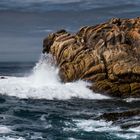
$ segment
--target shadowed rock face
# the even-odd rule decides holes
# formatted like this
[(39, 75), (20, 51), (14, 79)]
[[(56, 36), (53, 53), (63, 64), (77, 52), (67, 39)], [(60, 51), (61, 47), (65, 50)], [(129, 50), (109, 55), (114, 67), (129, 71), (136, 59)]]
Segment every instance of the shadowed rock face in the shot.
[(63, 82), (68, 82), (76, 80), (81, 79), (92, 82), (91, 88), (94, 92), (98, 92), (111, 95), (111, 96), (124, 97), (129, 97), (131, 96), (136, 97), (140, 97), (140, 18), (130, 19), (117, 19), (115, 18), (105, 23), (94, 26), (87, 26), (80, 29), (80, 31), (75, 34), (71, 34), (64, 30), (59, 31), (55, 33), (50, 34), (45, 40), (44, 38), (43, 51), (45, 53), (51, 53), (54, 57), (59, 68), (59, 75)]

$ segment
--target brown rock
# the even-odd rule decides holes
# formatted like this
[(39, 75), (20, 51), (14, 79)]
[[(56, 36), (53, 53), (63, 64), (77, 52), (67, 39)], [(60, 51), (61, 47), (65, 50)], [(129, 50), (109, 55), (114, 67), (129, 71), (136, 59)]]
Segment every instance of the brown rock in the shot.
[(55, 57), (56, 63), (59, 68), (59, 75), (63, 82), (68, 82), (77, 80), (81, 79), (92, 82), (92, 86), (90, 87), (93, 91), (97, 92), (106, 93), (113, 96), (125, 97), (129, 97), (131, 96), (136, 97), (140, 97), (140, 17), (132, 19), (123, 19), (115, 18), (105, 23), (94, 26), (87, 26), (80, 29), (80, 31), (75, 34), (69, 34), (66, 30), (61, 30), (55, 33), (50, 34), (45, 40), (44, 38), (43, 51), (45, 53), (51, 53)]

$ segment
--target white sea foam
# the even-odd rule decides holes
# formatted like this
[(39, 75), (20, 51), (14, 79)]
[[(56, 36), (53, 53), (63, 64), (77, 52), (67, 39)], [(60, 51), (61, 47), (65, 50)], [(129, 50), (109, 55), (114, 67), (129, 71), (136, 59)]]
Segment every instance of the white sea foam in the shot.
[(0, 94), (5, 95), (11, 96), (15, 96), (19, 98), (25, 98), (44, 99), (63, 99), (61, 100), (69, 99), (73, 97), (79, 98), (90, 99), (108, 99), (109, 97), (99, 94), (94, 93), (86, 87), (90, 84), (88, 83), (83, 81), (79, 81), (68, 83), (65, 84), (60, 81), (58, 74), (58, 69), (53, 65), (52, 64), (52, 57), (49, 55), (43, 55), (40, 60), (35, 67), (31, 75), (27, 77), (6, 77), (6, 79), (0, 79)]
[(0, 125), (0, 134), (4, 134), (12, 132), (12, 131), (9, 127), (2, 125)]
[(140, 126), (132, 128), (129, 129), (129, 131), (131, 131), (136, 132), (140, 134)]
[(129, 102), (131, 102), (140, 101), (140, 99), (138, 98), (128, 98), (124, 99), (124, 101)]
[(112, 122), (107, 122), (103, 120), (98, 120), (100, 121), (94, 120), (76, 120), (76, 124), (78, 129), (81, 129), (88, 132), (96, 131), (97, 132), (107, 132), (120, 131), (121, 130), (119, 126), (114, 126), (113, 127)]
[(135, 134), (130, 134), (132, 133), (127, 134), (123, 134), (117, 133), (116, 136), (122, 138), (132, 140), (132, 139), (136, 139), (138, 136)]
[(77, 129), (72, 129), (71, 127), (71, 132), (72, 130), (76, 131), (83, 130), (81, 131), (92, 132), (108, 132), (115, 136), (126, 139), (137, 139), (140, 135), (140, 127), (131, 128), (127, 130), (126, 128), (126, 130), (122, 129), (118, 126), (112, 124), (112, 122), (107, 122), (103, 120), (92, 120), (88, 119), (90, 120), (72, 120), (75, 122)]
[(7, 136), (2, 136), (4, 137), (0, 137), (0, 140), (26, 140), (24, 138), (20, 137), (19, 138)]

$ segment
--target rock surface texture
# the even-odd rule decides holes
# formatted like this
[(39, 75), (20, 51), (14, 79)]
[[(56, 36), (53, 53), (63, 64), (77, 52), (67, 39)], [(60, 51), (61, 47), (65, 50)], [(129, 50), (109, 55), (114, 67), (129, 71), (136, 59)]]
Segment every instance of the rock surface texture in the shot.
[(95, 92), (103, 93), (104, 94), (108, 94), (112, 96), (123, 97), (140, 97), (140, 17), (132, 19), (124, 19), (114, 18), (105, 23), (94, 26), (87, 26), (82, 28), (75, 34), (71, 34), (64, 30), (61, 30), (55, 33), (50, 34), (47, 38), (44, 39), (43, 46), (43, 53), (50, 53), (55, 57), (56, 63), (59, 68), (59, 75), (63, 82), (69, 82), (74, 81), (80, 79), (92, 82), (91, 83), (91, 89)]

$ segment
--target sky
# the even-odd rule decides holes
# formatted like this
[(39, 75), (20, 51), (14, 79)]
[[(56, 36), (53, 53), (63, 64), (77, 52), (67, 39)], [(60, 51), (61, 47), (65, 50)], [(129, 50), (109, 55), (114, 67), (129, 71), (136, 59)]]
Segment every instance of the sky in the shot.
[(65, 29), (72, 33), (77, 32), (80, 27), (88, 25), (95, 25), (106, 21), (113, 17), (126, 18), (131, 18), (140, 16), (140, 0), (0, 0), (0, 62), (13, 62), (11, 61), (18, 62), (16, 61), (25, 62), (34, 62), (38, 60), (41, 54), (42, 50), (42, 44), (43, 40), (48, 34), (64, 28)]

